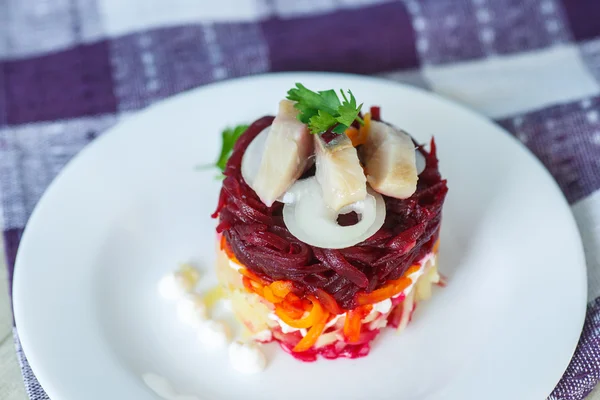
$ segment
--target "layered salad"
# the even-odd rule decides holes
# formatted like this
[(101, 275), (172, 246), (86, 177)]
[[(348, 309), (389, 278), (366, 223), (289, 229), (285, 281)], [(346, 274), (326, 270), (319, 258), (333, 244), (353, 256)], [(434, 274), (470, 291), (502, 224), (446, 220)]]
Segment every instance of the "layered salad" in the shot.
[[(231, 309), (245, 329), (245, 343), (277, 341), (286, 352), (303, 361), (313, 361), (318, 358), (363, 357), (369, 353), (371, 343), (384, 328), (405, 329), (418, 303), (430, 297), (433, 285), (444, 284), (437, 269), (437, 255), (443, 202), (447, 192), (446, 182), (440, 175), (434, 139), (426, 146), (420, 145), (407, 133), (383, 120), (378, 106), (363, 111), (351, 91), (313, 91), (298, 83), (279, 103), (276, 116), (264, 116), (230, 136), (232, 149), (221, 156), (224, 178), (214, 218), (219, 219), (216, 231), (217, 271), (220, 295), (230, 300)], [(237, 342), (237, 354), (246, 350)]]

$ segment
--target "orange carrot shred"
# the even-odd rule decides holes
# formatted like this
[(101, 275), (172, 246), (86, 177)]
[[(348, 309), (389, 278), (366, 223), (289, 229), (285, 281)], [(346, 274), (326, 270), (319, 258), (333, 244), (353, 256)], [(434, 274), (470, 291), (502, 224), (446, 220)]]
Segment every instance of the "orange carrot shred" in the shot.
[(362, 314), (359, 309), (355, 309), (348, 311), (343, 329), (343, 333), (347, 340), (351, 343), (358, 342), (360, 335)]
[(265, 286), (263, 289), (264, 298), (268, 301), (275, 304), (283, 302), (283, 298), (276, 296), (273, 292), (270, 286)]
[(308, 298), (312, 303), (312, 308), (308, 314), (309, 315), (304, 316), (299, 319), (292, 318), (286, 313), (284, 309), (280, 307), (276, 307), (275, 314), (288, 325), (297, 329), (308, 328), (314, 325), (323, 319), (323, 315), (328, 313), (324, 311), (321, 305), (316, 298), (312, 296), (308, 296)]
[(353, 146), (356, 147), (360, 145), (360, 144), (364, 144), (361, 139), (360, 131), (354, 127), (348, 127), (350, 128), (346, 129), (345, 134), (349, 137), (351, 141)]
[(414, 265), (413, 265), (405, 272), (404, 276), (407, 276), (412, 274), (420, 270), (422, 265), (416, 264)]
[(241, 274), (247, 277), (253, 281), (265, 286), (269, 284), (265, 280), (246, 268), (240, 268), (239, 271)]
[(329, 314), (326, 310), (322, 315), (319, 321), (310, 328), (307, 333), (293, 349), (294, 352), (301, 352), (309, 350), (317, 341), (319, 337), (322, 333), (325, 327)]
[(270, 287), (273, 293), (274, 294), (279, 297), (284, 298), (290, 293), (293, 288), (293, 285), (291, 281), (275, 281), (270, 284)]
[(388, 282), (386, 285), (369, 293), (357, 293), (357, 301), (359, 305), (374, 304), (392, 297), (397, 295), (405, 289), (412, 283), (412, 279), (405, 277), (400, 278), (400, 279)]
[(433, 251), (434, 253), (438, 253), (439, 248), (440, 244), (440, 240), (438, 239), (435, 243), (433, 247)]

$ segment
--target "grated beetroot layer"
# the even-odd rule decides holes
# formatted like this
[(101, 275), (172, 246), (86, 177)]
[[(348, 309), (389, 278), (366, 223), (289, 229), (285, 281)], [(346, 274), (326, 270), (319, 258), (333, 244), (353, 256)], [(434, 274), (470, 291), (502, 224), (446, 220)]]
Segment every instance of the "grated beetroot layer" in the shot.
[(296, 239), (285, 226), (282, 215), (283, 203), (275, 202), (270, 208), (263, 204), (255, 193), (245, 182), (241, 173), (241, 163), (244, 152), (253, 139), (265, 128), (271, 125), (274, 117), (267, 115), (254, 122), (238, 140), (224, 172), (225, 176), (214, 218), (219, 217), (217, 232), (224, 234), (234, 254), (243, 265), (268, 281), (289, 280), (293, 282), (298, 295), (312, 293), (318, 298), (321, 289), (331, 295), (344, 310), (356, 308), (356, 293), (361, 292), (371, 292), (391, 280), (400, 278), (411, 265), (431, 252), (438, 237), (443, 203), (448, 189), (445, 181), (440, 177), (435, 143), (432, 138), (429, 152), (419, 148), (426, 160), (426, 169), (420, 174), (416, 193), (408, 199), (402, 200), (384, 196), (386, 207), (386, 219), (381, 229), (371, 237), (363, 242), (345, 249), (325, 249), (311, 246)]

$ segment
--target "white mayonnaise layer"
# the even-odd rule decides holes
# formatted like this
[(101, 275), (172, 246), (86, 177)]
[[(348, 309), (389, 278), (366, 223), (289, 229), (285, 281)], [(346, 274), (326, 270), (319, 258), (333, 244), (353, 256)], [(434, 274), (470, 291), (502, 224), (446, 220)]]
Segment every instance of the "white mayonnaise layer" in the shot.
[(252, 338), (253, 339), (260, 342), (268, 342), (272, 340), (273, 336), (271, 330), (267, 329), (264, 330), (259, 332), (253, 335)]

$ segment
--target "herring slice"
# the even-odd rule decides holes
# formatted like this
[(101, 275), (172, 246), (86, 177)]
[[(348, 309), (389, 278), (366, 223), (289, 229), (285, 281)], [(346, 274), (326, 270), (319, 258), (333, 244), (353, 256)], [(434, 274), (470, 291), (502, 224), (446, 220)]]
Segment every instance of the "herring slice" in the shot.
[(321, 135), (315, 135), (316, 173), (316, 178), (321, 187), (325, 204), (333, 210), (338, 211), (344, 207), (356, 202), (363, 201), (367, 197), (366, 178), (359, 161), (357, 151), (352, 145), (351, 140), (344, 134), (339, 134), (332, 140), (326, 143)]
[(388, 196), (401, 199), (409, 198), (416, 190), (418, 177), (417, 172), (415, 154), (415, 146), (409, 135), (386, 124), (372, 120), (366, 142), (361, 149), (361, 156), (364, 163), (368, 182), (375, 191)]
[(313, 140), (306, 125), (297, 119), (298, 111), (294, 107), (294, 102), (287, 100), (282, 100), (279, 104), (279, 111), (269, 130), (264, 149), (259, 170), (251, 186), (265, 205), (271, 206), (300, 176), (303, 172), (310, 156), (313, 151)]

